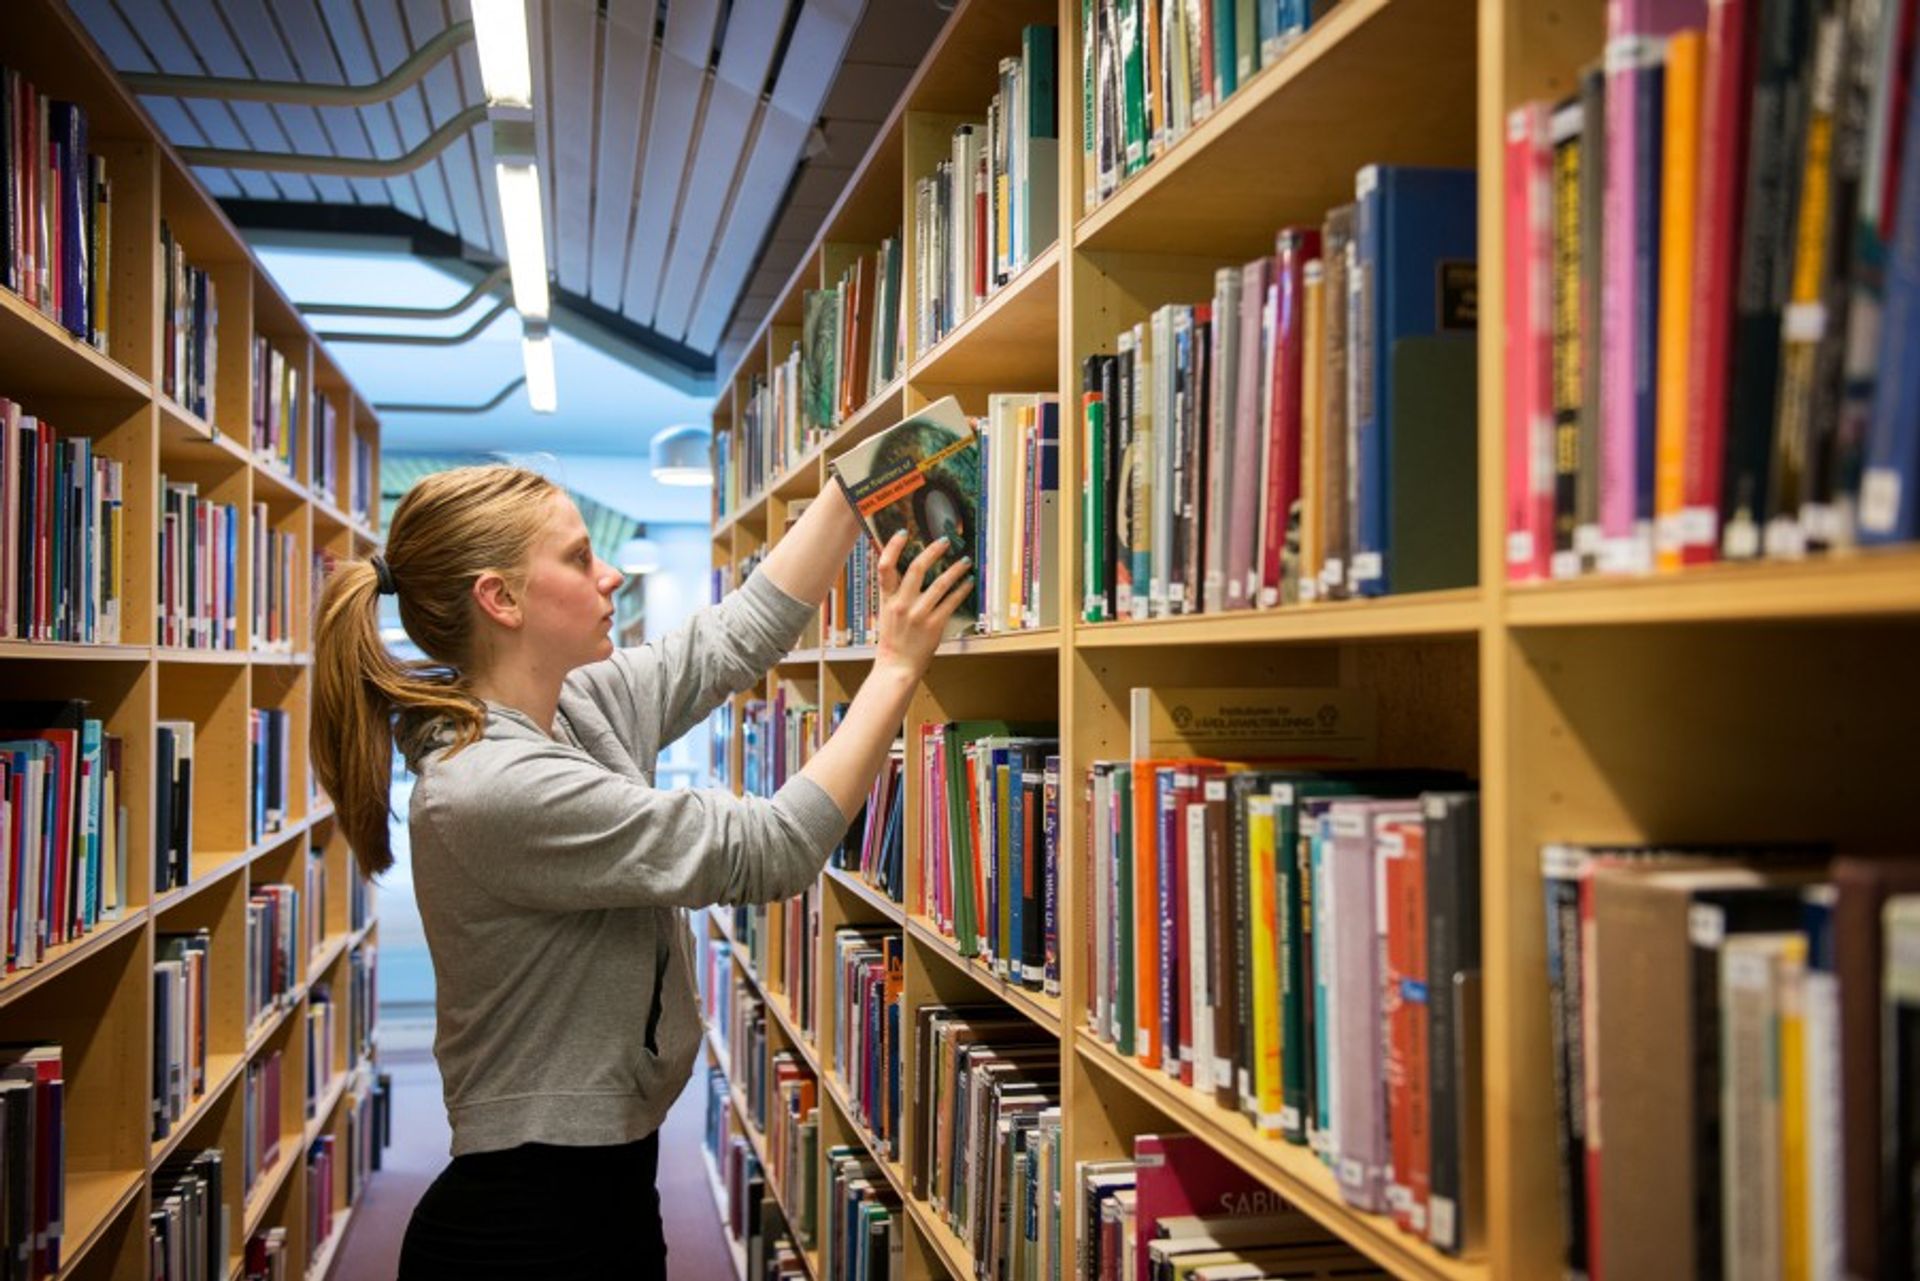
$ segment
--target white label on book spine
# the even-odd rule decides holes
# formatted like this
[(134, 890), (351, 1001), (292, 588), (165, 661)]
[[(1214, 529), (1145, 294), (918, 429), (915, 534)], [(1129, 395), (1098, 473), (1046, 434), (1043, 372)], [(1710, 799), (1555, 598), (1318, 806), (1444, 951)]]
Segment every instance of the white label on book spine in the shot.
[(1718, 510), (1709, 506), (1689, 506), (1680, 512), (1681, 536), (1682, 545), (1688, 547), (1711, 547), (1716, 544), (1718, 535)]
[(1689, 938), (1692, 945), (1711, 948), (1720, 946), (1725, 938), (1725, 917), (1723, 909), (1713, 905), (1697, 904), (1690, 907), (1688, 916)]
[(1550, 845), (1543, 848), (1541, 854), (1543, 875), (1551, 879), (1568, 880), (1578, 877), (1589, 859), (1587, 853), (1582, 847), (1566, 845)]
[(1372, 551), (1358, 553), (1354, 556), (1349, 581), (1354, 584), (1366, 583), (1380, 578), (1383, 572), (1382, 559), (1380, 553)]
[(1590, 558), (1600, 556), (1604, 546), (1604, 539), (1601, 527), (1596, 524), (1589, 523), (1577, 526), (1574, 535), (1574, 549), (1579, 555)]
[(1301, 1115), (1298, 1107), (1288, 1106), (1282, 1109), (1279, 1120), (1283, 1130), (1290, 1132), (1298, 1132), (1301, 1125)]
[(1358, 1159), (1343, 1157), (1339, 1163), (1339, 1177), (1341, 1182), (1346, 1185), (1357, 1187), (1364, 1181), (1364, 1167)]
[(1796, 517), (1783, 515), (1773, 518), (1767, 525), (1764, 544), (1765, 553), (1768, 557), (1795, 559), (1803, 557), (1806, 550), (1804, 532)]
[(1456, 1207), (1451, 1197), (1431, 1196), (1429, 1205), (1431, 1219), (1429, 1239), (1433, 1244), (1450, 1249), (1458, 1244), (1455, 1237)]
[(1840, 541), (1841, 521), (1838, 509), (1830, 504), (1809, 502), (1803, 505), (1800, 513), (1802, 534), (1808, 544), (1832, 545)]
[(1329, 557), (1323, 564), (1321, 575), (1321, 586), (1330, 593), (1341, 587), (1345, 581), (1345, 567), (1343, 559), (1339, 557)]
[(1571, 579), (1579, 577), (1581, 572), (1581, 557), (1576, 551), (1556, 551), (1550, 559), (1550, 576), (1557, 580)]
[(1901, 499), (1901, 476), (1897, 470), (1890, 468), (1869, 469), (1863, 478), (1860, 503), (1860, 523), (1863, 530), (1878, 533), (1891, 532), (1897, 518)]
[(1531, 530), (1513, 530), (1508, 534), (1506, 557), (1509, 565), (1525, 565), (1533, 559), (1533, 535)]

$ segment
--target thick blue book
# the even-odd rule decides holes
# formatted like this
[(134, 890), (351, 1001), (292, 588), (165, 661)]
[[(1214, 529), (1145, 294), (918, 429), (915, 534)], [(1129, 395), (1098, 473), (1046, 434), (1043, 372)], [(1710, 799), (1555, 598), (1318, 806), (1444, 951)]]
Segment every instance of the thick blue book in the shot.
[(1358, 397), (1352, 428), (1356, 485), (1350, 588), (1362, 596), (1377, 596), (1404, 589), (1393, 582), (1389, 522), (1396, 479), (1390, 469), (1395, 345), (1403, 339), (1448, 334), (1473, 335), (1477, 328), (1477, 220), (1476, 175), (1473, 170), (1369, 165), (1356, 178), (1357, 331), (1352, 337), (1358, 360)]
[[(1920, 347), (1920, 92), (1912, 92), (1908, 99), (1894, 231), (1887, 255), (1878, 389), (1875, 394), (1860, 500), (1860, 540), (1874, 544), (1920, 539), (1920, 430), (1920, 362), (1913, 355)], [(1913, 74), (1920, 77), (1920, 45), (1916, 45)]]

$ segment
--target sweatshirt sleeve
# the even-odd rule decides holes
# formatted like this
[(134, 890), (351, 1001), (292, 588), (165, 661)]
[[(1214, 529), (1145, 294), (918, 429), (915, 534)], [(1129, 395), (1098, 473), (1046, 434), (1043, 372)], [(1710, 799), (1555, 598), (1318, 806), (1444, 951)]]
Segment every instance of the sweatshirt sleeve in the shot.
[(698, 725), (724, 699), (756, 684), (791, 648), (818, 611), (775, 587), (763, 574), (755, 573), (718, 603), (697, 611), (685, 624), (652, 643), (615, 653), (614, 661), (626, 682), (636, 717), (656, 718), (659, 745), (670, 744)]
[(849, 823), (829, 796), (812, 781), (796, 775), (772, 799), (736, 796), (716, 790), (658, 790), (633, 781), (557, 744), (551, 749), (533, 746), (486, 770), (438, 771), (418, 783), (416, 803), (451, 859), (484, 889), (520, 907), (558, 911), (637, 906), (698, 906), (778, 901), (800, 892), (813, 881)]

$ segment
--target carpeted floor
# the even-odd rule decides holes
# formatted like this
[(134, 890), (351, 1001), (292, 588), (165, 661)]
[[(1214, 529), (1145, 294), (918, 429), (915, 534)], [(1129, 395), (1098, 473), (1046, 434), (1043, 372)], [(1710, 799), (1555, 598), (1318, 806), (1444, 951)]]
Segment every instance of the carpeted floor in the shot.
[[(383, 1062), (393, 1079), (394, 1107), (393, 1142), (360, 1205), (355, 1208), (331, 1281), (393, 1281), (405, 1228), (415, 1203), (446, 1163), (450, 1136), (445, 1117), (438, 1069), (429, 1054), (416, 1052), (388, 1056)], [(722, 1281), (735, 1275), (700, 1149), (705, 1118), (704, 1094), (689, 1088), (677, 1101), (662, 1129), (662, 1148), (658, 1180), (672, 1277)]]

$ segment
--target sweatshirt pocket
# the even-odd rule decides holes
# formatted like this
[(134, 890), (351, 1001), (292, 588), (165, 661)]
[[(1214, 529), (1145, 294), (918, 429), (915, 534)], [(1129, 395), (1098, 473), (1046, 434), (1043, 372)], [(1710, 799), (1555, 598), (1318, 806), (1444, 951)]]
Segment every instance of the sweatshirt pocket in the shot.
[(655, 1055), (659, 1054), (658, 1030), (664, 1008), (664, 985), (669, 963), (669, 957), (664, 949), (657, 949), (651, 977), (651, 988), (645, 1025), (644, 1043), (648, 1052)]

